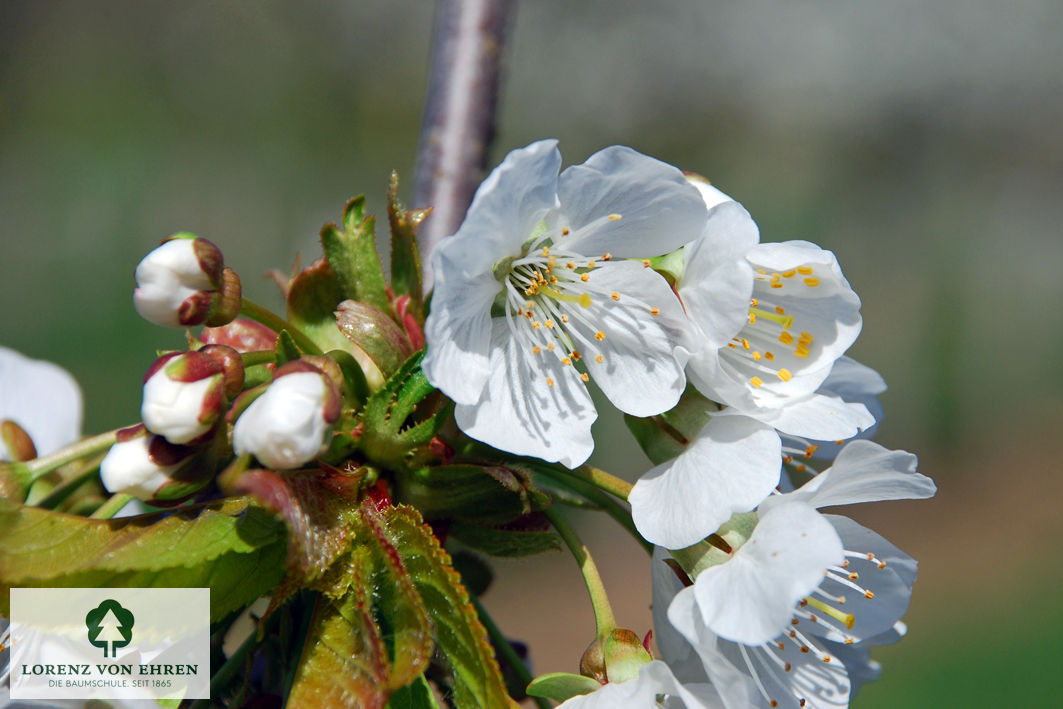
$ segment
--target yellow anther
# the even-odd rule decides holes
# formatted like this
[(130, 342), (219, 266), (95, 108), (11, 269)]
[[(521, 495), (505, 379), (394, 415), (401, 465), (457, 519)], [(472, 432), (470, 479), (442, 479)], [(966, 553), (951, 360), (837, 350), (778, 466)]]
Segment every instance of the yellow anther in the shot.
[(849, 580), (850, 580), (854, 581), (859, 579), (859, 574), (856, 572), (851, 572), (848, 576)]
[(819, 446), (815, 444), (810, 444), (805, 451), (805, 458), (811, 458), (815, 452), (819, 449)]
[(598, 355), (595, 357), (595, 361), (598, 363), (602, 363), (604, 359), (602, 355)]
[(572, 359), (576, 361), (580, 360), (582, 355), (581, 354), (578, 350), (572, 350), (571, 355)]
[(754, 312), (750, 312), (748, 316), (748, 320), (749, 324), (755, 324), (756, 320), (756, 316)]
[(748, 340), (742, 337), (741, 342), (741, 343), (744, 349), (749, 350), (750, 350), (750, 345)]
[(575, 262), (571, 262), (571, 261), (566, 263), (566, 268), (571, 270), (576, 268)]
[(612, 254), (607, 252), (601, 257), (603, 261), (610, 261), (612, 258)]
[(751, 306), (754, 308), (758, 307), (759, 303), (758, 299), (754, 298), (750, 301)]
[(759, 388), (763, 385), (763, 381), (758, 377), (754, 376), (754, 377), (750, 379), (750, 383), (755, 387)]
[(547, 343), (547, 347), (549, 351), (553, 352), (555, 348), (555, 346), (553, 342)]
[(650, 310), (651, 315), (656, 316), (660, 314), (660, 310), (656, 307), (652, 307)]
[(590, 269), (594, 269), (596, 266), (596, 260), (592, 259), (588, 261), (588, 263), (587, 267)]
[(601, 341), (605, 339), (605, 333), (600, 330), (596, 332), (595, 336), (596, 340)]
[(792, 270), (784, 271), (781, 275), (786, 278), (790, 278), (794, 276), (796, 274), (796, 270), (794, 269), (790, 269)]
[(794, 355), (800, 358), (805, 358), (809, 357), (810, 353), (806, 345), (800, 344), (795, 348)]
[(792, 377), (792, 373), (788, 369), (784, 368), (777, 371), (777, 376), (783, 381), (789, 381)]
[(650, 259), (644, 259), (643, 258), (642, 263), (645, 268), (651, 267), (651, 263)]
[(734, 343), (727, 343), (727, 346), (732, 349), (736, 349), (736, 347)]
[(775, 309), (776, 313), (780, 314), (781, 315), (785, 315), (785, 309), (781, 306), (776, 306)]
[(794, 341), (794, 337), (788, 332), (784, 331), (779, 335), (778, 340), (782, 343), (786, 345), (791, 345)]
[(809, 275), (813, 273), (812, 267), (806, 266), (801, 266), (797, 268), (797, 271), (803, 275)]
[(533, 313), (530, 311), (524, 311), (524, 316), (529, 319), (533, 318)]
[(611, 293), (610, 297), (615, 301), (619, 301), (620, 297), (619, 293), (615, 291)]
[(559, 282), (556, 276), (551, 275), (549, 278), (549, 282), (551, 285), (555, 285)]
[(766, 275), (767, 273), (765, 270), (761, 269), (757, 269), (756, 272), (757, 274)]
[(771, 274), (770, 280), (772, 283), (776, 283), (780, 282), (781, 278), (780, 274), (776, 272)]
[(770, 287), (775, 288), (782, 288), (784, 284), (780, 282), (774, 282), (770, 284)]
[(589, 277), (587, 273), (583, 273), (580, 278), (582, 282), (586, 282), (588, 281)]
[(586, 382), (589, 381), (589, 375), (586, 373), (581, 373), (580, 377), (582, 381)]
[(623, 217), (619, 214), (614, 213), (609, 215), (608, 214), (608, 219), (612, 221), (618, 221)]
[(534, 308), (535, 303), (531, 300), (527, 300), (524, 305), (525, 309), (530, 310)]
[(561, 231), (561, 236), (565, 236), (569, 235), (570, 231), (571, 230), (567, 227), (563, 227)]
[(775, 359), (775, 355), (772, 352), (768, 351), (764, 355), (767, 360), (772, 361)]
[(570, 365), (572, 364), (572, 360), (570, 358), (566, 357), (561, 360), (562, 364), (566, 365)]
[(533, 329), (537, 330), (540, 329), (541, 325), (541, 321), (533, 321), (532, 324)]
[(569, 319), (567, 315), (563, 314), (562, 313), (561, 318), (562, 323), (568, 323)]
[(520, 316), (524, 314), (524, 310), (522, 308), (518, 308), (517, 315)]
[(533, 353), (537, 355), (541, 353), (541, 348), (537, 345), (532, 348)]
[(549, 256), (549, 248), (545, 246), (544, 246), (541, 251), (542, 257), (546, 257)]
[(806, 470), (806, 466), (803, 464), (799, 464), (795, 465), (795, 470), (798, 472), (803, 472)]
[(552, 328), (555, 326), (555, 322), (551, 319), (547, 319), (544, 324), (548, 328)]
[(761, 353), (758, 351), (753, 351), (752, 354), (753, 358), (755, 361), (759, 361), (762, 357)]
[(813, 340), (814, 336), (810, 333), (802, 331), (799, 338), (799, 342), (806, 344), (810, 344)]
[(548, 378), (546, 379), (548, 386), (552, 388), (554, 385), (554, 380), (550, 378)]
[(807, 277), (803, 279), (803, 281), (807, 287), (815, 287), (819, 285), (819, 279), (812, 277)]
[(869, 600), (874, 598), (874, 594), (871, 590), (867, 590), (864, 595)]

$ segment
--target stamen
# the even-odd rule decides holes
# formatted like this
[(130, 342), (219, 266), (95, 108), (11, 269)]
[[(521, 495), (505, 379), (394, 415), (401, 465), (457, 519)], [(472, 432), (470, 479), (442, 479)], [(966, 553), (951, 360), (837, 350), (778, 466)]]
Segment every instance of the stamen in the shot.
[(813, 273), (813, 268), (806, 266), (801, 266), (797, 268), (797, 271), (803, 275), (809, 275)]
[(803, 279), (806, 286), (811, 287), (817, 287), (820, 283), (819, 279), (811, 277), (806, 277), (808, 278)]
[(591, 306), (591, 296), (587, 293), (582, 293), (578, 295), (563, 293), (555, 289), (543, 286), (539, 289), (542, 294), (559, 301), (570, 302), (577, 302), (580, 306), (586, 308)]
[(609, 215), (608, 214), (608, 219), (612, 221), (619, 221), (622, 217), (622, 215), (614, 213)]
[(600, 330), (596, 332), (595, 337), (596, 340), (600, 341), (604, 340), (606, 336), (604, 332)]
[(652, 307), (650, 310), (651, 315), (655, 316), (659, 315), (660, 311), (658, 307)]
[(844, 613), (838, 609), (812, 597), (808, 597), (804, 600), (810, 605), (814, 607), (823, 613), (845, 624), (846, 628), (852, 629), (855, 623), (855, 616), (851, 613)]
[(615, 292), (611, 292), (610, 297), (615, 301), (619, 301), (620, 299), (620, 295), (619, 293), (614, 291)]
[(552, 388), (554, 385), (554, 380), (550, 378), (548, 378), (546, 379), (548, 386)]

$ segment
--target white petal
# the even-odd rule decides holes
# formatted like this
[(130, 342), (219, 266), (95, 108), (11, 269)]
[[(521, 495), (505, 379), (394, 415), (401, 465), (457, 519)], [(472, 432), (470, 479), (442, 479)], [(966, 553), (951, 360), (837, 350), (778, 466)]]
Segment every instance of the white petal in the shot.
[[(640, 668), (638, 676), (634, 679), (624, 683), (608, 683), (592, 693), (571, 698), (558, 706), (567, 709), (653, 709), (659, 706), (656, 696), (665, 695), (679, 701), (678, 705), (687, 709), (717, 709), (723, 707), (713, 689), (707, 686), (686, 688), (678, 681), (664, 662), (658, 660), (649, 663)], [(670, 702), (665, 706), (674, 706)]]
[(746, 414), (771, 424), (782, 433), (813, 440), (835, 440), (851, 438), (875, 423), (875, 419), (868, 411), (864, 404), (855, 402), (849, 403), (836, 397), (819, 394), (812, 394), (799, 399), (787, 402), (778, 409), (759, 409)]
[(699, 236), (706, 219), (706, 210), (700, 195), (677, 168), (622, 146), (612, 146), (594, 154), (583, 164), (567, 168), (560, 176), (558, 187), (562, 223), (558, 226), (571, 228), (571, 234), (559, 243), (568, 250), (590, 256), (607, 253), (619, 258), (654, 256), (672, 251)]
[(324, 400), (328, 393), (323, 375), (313, 372), (298, 372), (278, 377), (240, 416), (233, 427), (233, 447), (237, 455), (252, 454), (262, 463), (272, 469), (293, 469), (307, 463), (326, 449), (331, 436), (331, 426), (324, 420)]
[(715, 207), (728, 202), (733, 202), (732, 198), (715, 187), (703, 176), (691, 173), (686, 173), (686, 178), (698, 191), (702, 198), (707, 210), (712, 211)]
[(766, 498), (778, 482), (781, 468), (781, 445), (778, 436), (771, 427), (745, 416), (712, 417), (695, 439), (676, 459), (652, 469), (636, 483), (629, 496), (634, 523), (644, 538), (667, 548), (678, 549), (694, 544), (715, 531), (735, 513), (750, 511)]
[(654, 641), (659, 649), (661, 658), (666, 662), (680, 681), (687, 682), (704, 682), (706, 678), (700, 660), (691, 645), (672, 625), (668, 618), (668, 610), (674, 598), (684, 589), (684, 585), (670, 566), (664, 560), (672, 558), (668, 551), (659, 546), (654, 548), (651, 571), (652, 585), (652, 612), (654, 632)]
[[(855, 583), (874, 594), (869, 598), (831, 577), (826, 578), (820, 587), (826, 593), (836, 596), (846, 596), (846, 603), (840, 609), (853, 615), (854, 624), (841, 633), (831, 632), (829, 624), (801, 624), (805, 631), (837, 641), (844, 641), (847, 635), (858, 643), (890, 631), (908, 608), (917, 571), (916, 561), (873, 531), (845, 517), (834, 515), (824, 515), (839, 535), (845, 548), (850, 551), (874, 554), (875, 561), (862, 557), (848, 556), (849, 563), (845, 571), (859, 575)], [(879, 569), (879, 562), (886, 565)]]
[[(59, 366), (46, 361), (30, 359), (11, 349), (0, 346), (0, 419), (11, 419), (27, 432), (35, 445), (38, 455), (46, 455), (78, 440), (80, 435), (83, 407), (81, 390), (72, 376)], [(0, 460), (6, 460), (6, 450), (0, 444)]]
[(469, 436), (511, 453), (534, 456), (547, 461), (557, 461), (571, 468), (581, 465), (594, 449), (590, 428), (597, 415), (585, 386), (572, 366), (563, 365), (554, 354), (544, 351), (539, 355), (533, 355), (512, 336), (504, 320), (495, 319), (489, 377), (478, 402), (473, 405), (458, 404), (455, 414), (458, 425)]
[(192, 382), (181, 382), (169, 378), (166, 368), (162, 367), (152, 375), (144, 385), (141, 412), (141, 419), (150, 432), (163, 436), (172, 443), (181, 444), (187, 443), (207, 432), (213, 425), (217, 416), (211, 416), (205, 423), (200, 421), (204, 400), (213, 388), (221, 386), (222, 374), (217, 374)]
[(759, 238), (757, 227), (744, 208), (734, 201), (722, 205), (712, 211), (700, 238), (685, 248), (685, 268), (678, 291), (692, 319), (699, 325), (708, 341), (715, 348), (722, 347), (741, 330), (748, 320), (751, 294), (753, 289), (753, 270), (744, 256)]
[(887, 388), (886, 382), (877, 371), (847, 356), (841, 356), (835, 363), (828, 377), (820, 389), (828, 391), (848, 401), (860, 401), (866, 403), (866, 399), (882, 394)]
[[(675, 407), (685, 387), (684, 362), (677, 359), (675, 350), (689, 325), (680, 303), (663, 277), (640, 263), (625, 261), (605, 263), (591, 273), (587, 284), (606, 293), (615, 292), (620, 300), (614, 300), (608, 295), (595, 295), (589, 308), (581, 308), (577, 305), (568, 310), (570, 317), (568, 331), (579, 340), (578, 346), (591, 377), (616, 407), (629, 414), (642, 417), (655, 415)], [(601, 341), (595, 337), (599, 331), (606, 336)], [(651, 308), (657, 308), (658, 315), (652, 315)], [(599, 354), (603, 362), (596, 361)]]
[(437, 245), (435, 254), (436, 278), (431, 311), (425, 325), (427, 351), (421, 367), (429, 381), (459, 404), (471, 404), (477, 401), (490, 372), (491, 303), (503, 286), (489, 273), (465, 277), (459, 270), (450, 268), (449, 238)]
[(885, 500), (908, 499), (923, 499), (931, 497), (936, 493), (936, 486), (930, 478), (916, 472), (917, 460), (916, 456), (905, 451), (887, 449), (875, 442), (858, 440), (849, 443), (843, 447), (831, 467), (802, 486), (795, 494), (812, 493), (806, 500), (809, 504), (819, 507)]
[(779, 635), (790, 621), (795, 604), (814, 590), (822, 581), (827, 567), (841, 563), (844, 557), (841, 541), (829, 522), (812, 508), (801, 503), (792, 502), (775, 506), (761, 518), (748, 541), (738, 549), (731, 561), (703, 570), (694, 582), (695, 596), (704, 621), (713, 632), (726, 639), (750, 645), (759, 645)]
[(151, 500), (161, 487), (171, 480), (170, 475), (182, 466), (183, 460), (168, 466), (159, 465), (152, 460), (150, 447), (152, 440), (151, 435), (140, 435), (126, 441), (118, 442), (112, 445), (100, 464), (100, 475), (102, 484), (110, 493), (125, 493), (144, 500)]
[[(557, 203), (557, 184), (561, 158), (555, 140), (543, 140), (510, 152), (499, 166), (495, 168), (479, 187), (462, 224), (456, 233), (440, 243), (456, 241), (461, 257), (454, 257), (453, 262), (464, 264), (466, 274), (490, 273), (494, 263), (505, 257), (518, 255), (520, 247), (530, 236), (538, 224)], [(437, 282), (445, 265), (433, 261), (433, 273)]]

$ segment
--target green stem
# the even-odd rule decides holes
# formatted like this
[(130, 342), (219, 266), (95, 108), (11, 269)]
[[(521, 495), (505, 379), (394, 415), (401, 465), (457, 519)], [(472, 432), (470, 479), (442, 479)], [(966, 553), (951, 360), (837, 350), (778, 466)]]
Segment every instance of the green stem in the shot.
[(278, 332), (283, 331), (288, 332), (299, 347), (306, 353), (312, 355), (319, 355), (324, 354), (316, 343), (303, 332), (286, 320), (267, 309), (246, 298), (242, 298), (241, 314), (246, 317), (262, 324)]
[[(475, 595), (470, 594), (471, 601), (479, 617), (494, 645), (501, 654), (506, 663), (514, 672), (525, 688), (529, 685), (533, 678), (525, 663), (519, 656), (509, 641), (498, 627)], [(550, 709), (550, 703), (544, 698), (530, 697), (542, 709)]]
[(115, 430), (82, 440), (48, 455), (24, 463), (12, 464), (19, 466), (28, 473), (30, 483), (60, 467), (74, 461), (102, 451), (114, 444), (117, 430)]
[[(220, 696), (234, 675), (244, 664), (248, 655), (253, 650), (260, 644), (265, 637), (265, 631), (272, 625), (274, 620), (280, 615), (275, 613), (266, 622), (266, 627), (260, 629), (257, 626), (211, 678), (209, 692), (211, 697)], [(199, 699), (191, 705), (191, 709), (204, 709), (212, 705), (210, 699)]]
[[(616, 521), (651, 555), (653, 551), (653, 545), (644, 539), (638, 531), (633, 522), (630, 512), (612, 497), (603, 493), (600, 489), (588, 482), (581, 476), (566, 474), (572, 472), (567, 470), (560, 474), (552, 468), (536, 467), (535, 472), (557, 479), (578, 493), (611, 516)], [(563, 504), (570, 504), (563, 500), (557, 500)]]
[(110, 519), (122, 509), (127, 504), (134, 499), (134, 496), (126, 493), (116, 493), (99, 507), (90, 517), (93, 519)]
[(600, 489), (622, 500), (626, 501), (633, 487), (631, 483), (600, 469), (588, 465), (584, 465), (577, 469), (573, 470), (558, 468), (560, 472), (566, 473), (571, 477), (582, 479)]
[(579, 566), (589, 593), (595, 617), (597, 635), (600, 641), (607, 637), (616, 627), (615, 617), (599, 572), (587, 548), (560, 514), (553, 507), (549, 507), (543, 512), (560, 535), (574, 556)]
[(98, 474), (100, 461), (98, 460), (84, 470), (52, 490), (37, 503), (37, 507), (48, 509), (54, 509), (87, 482), (95, 478)]
[(271, 364), (276, 362), (276, 352), (272, 350), (261, 350), (241, 353), (241, 360), (244, 367), (246, 368), (262, 364)]

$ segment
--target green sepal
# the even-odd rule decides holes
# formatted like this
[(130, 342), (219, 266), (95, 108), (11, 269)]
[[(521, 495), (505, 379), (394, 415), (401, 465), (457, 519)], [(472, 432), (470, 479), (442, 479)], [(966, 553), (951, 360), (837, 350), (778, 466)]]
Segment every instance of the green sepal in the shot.
[(276, 365), (277, 367), (300, 358), (302, 354), (291, 335), (286, 330), (282, 330), (278, 335), (275, 348), (276, 352)]
[(336, 324), (335, 312), (340, 302), (345, 299), (343, 287), (327, 261), (319, 259), (293, 277), (289, 285), (287, 297), (287, 315), (290, 322), (317, 344), (322, 351), (336, 349), (351, 350), (350, 343), (339, 330)]
[(0, 464), (0, 498), (12, 501), (24, 501), (33, 482), (33, 476), (28, 466), (20, 462), (9, 462)]
[(173, 513), (160, 513), (110, 520), (97, 520), (36, 508), (26, 507), (0, 499), (0, 612), (8, 615), (8, 589), (15, 587), (211, 587), (211, 622), (219, 620), (232, 611), (242, 608), (274, 587), (282, 577), (286, 542), (285, 527), (269, 513), (246, 498), (230, 498), (222, 501), (184, 507)]
[(365, 217), (365, 196), (356, 196), (348, 202), (343, 212), (342, 229), (331, 222), (321, 229), (320, 238), (325, 256), (340, 288), (341, 296), (335, 301), (334, 305), (345, 299), (354, 299), (386, 311), (389, 306), (386, 283), (376, 248), (374, 229), (374, 216)]
[(386, 709), (440, 709), (430, 686), (423, 675), (411, 683), (395, 691), (389, 699)]
[(409, 295), (411, 302), (409, 311), (418, 321), (423, 322), (423, 296), (421, 260), (416, 240), (417, 229), (430, 212), (432, 208), (422, 209), (406, 210), (397, 198), (398, 180), (398, 173), (394, 171), (390, 175), (387, 194), (388, 214), (391, 233), (391, 284), (396, 295)]
[(669, 283), (673, 287), (681, 280), (685, 270), (685, 251), (684, 246), (669, 253), (649, 259), (650, 267), (661, 274)]
[(413, 347), (405, 331), (388, 313), (371, 305), (347, 299), (338, 305), (334, 316), (337, 328), (352, 343), (363, 351), (385, 378), (397, 371), (413, 352)]
[(508, 522), (532, 511), (543, 509), (550, 501), (545, 495), (533, 487), (530, 476), (520, 469), (499, 465), (480, 465), (457, 464), (424, 467), (397, 475), (394, 495), (397, 500), (413, 505), (428, 519), (443, 519)]
[(674, 408), (661, 414), (646, 418), (640, 418), (625, 414), (625, 423), (649, 459), (655, 464), (663, 463), (677, 456), (698, 434), (708, 421), (711, 413), (719, 411), (721, 407), (698, 392), (692, 385), (688, 385), (684, 393)]
[(529, 696), (538, 697), (555, 701), (560, 703), (576, 696), (588, 694), (599, 689), (602, 685), (594, 679), (577, 674), (559, 672), (545, 674), (535, 678), (527, 687), (526, 692)]

